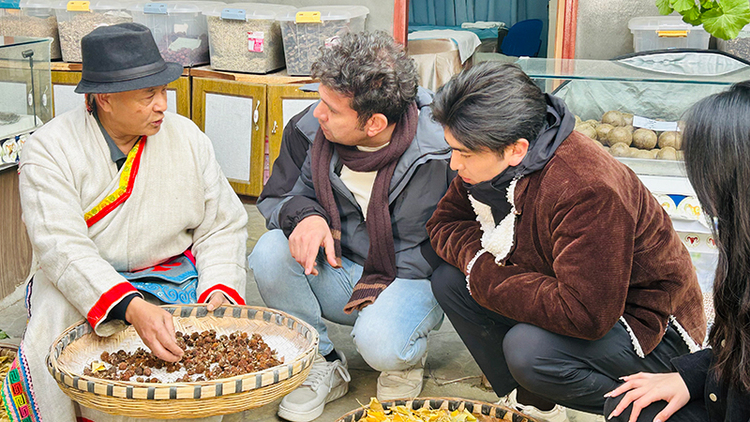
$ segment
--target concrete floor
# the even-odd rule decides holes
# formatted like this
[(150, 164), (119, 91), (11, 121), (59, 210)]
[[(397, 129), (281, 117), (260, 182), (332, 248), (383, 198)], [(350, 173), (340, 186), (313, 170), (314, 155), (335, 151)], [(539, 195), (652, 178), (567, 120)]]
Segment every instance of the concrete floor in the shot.
[[(430, 334), (428, 342), (428, 356), (425, 367), (425, 379), (421, 397), (453, 397), (491, 402), (495, 402), (499, 399), (494, 392), (481, 387), (481, 371), (462, 342), (447, 317), (440, 328)], [(350, 337), (350, 327), (328, 322), (329, 333), (337, 349), (343, 351), (349, 362), (349, 370), (352, 380), (349, 385), (349, 394), (326, 405), (324, 413), (315, 421), (332, 422), (349, 412), (369, 402), (370, 398), (376, 396), (376, 384), (379, 373), (368, 366), (357, 352)], [(284, 421), (275, 415), (280, 400), (260, 408), (225, 417), (223, 422), (234, 422), (247, 421), (270, 422)], [(248, 228), (248, 254), (266, 230), (265, 221), (253, 203), (247, 199), (243, 201), (249, 217)], [(248, 305), (264, 306), (251, 273), (249, 271), (246, 295)], [(603, 421), (603, 418), (568, 410), (570, 422), (586, 422)]]
[[(458, 397), (493, 402), (499, 399), (493, 392), (485, 390), (480, 386), (481, 372), (448, 320), (446, 319), (440, 329), (431, 333), (428, 342), (429, 352), (425, 368), (425, 379), (422, 397)], [(346, 396), (326, 405), (324, 413), (316, 421), (331, 422), (366, 403), (376, 394), (376, 383), (379, 373), (370, 368), (356, 351), (350, 336), (350, 327), (329, 323), (329, 333), (337, 349), (343, 351), (349, 362), (349, 369), (352, 379), (349, 385), (349, 392)], [(278, 401), (264, 407), (225, 417), (224, 422), (254, 421), (263, 422), (283, 421), (276, 416)], [(251, 202), (246, 199), (245, 206), (249, 216), (248, 231), (248, 254), (265, 230), (265, 222), (262, 216)], [(248, 305), (264, 306), (250, 272), (248, 279), (246, 298)]]
[[(447, 319), (445, 319), (441, 327), (431, 333), (428, 342), (428, 357), (426, 362), (424, 386), (420, 397), (452, 397), (491, 402), (495, 402), (499, 399), (493, 392), (481, 387), (481, 372), (468, 351)], [(316, 421), (331, 422), (369, 402), (370, 398), (376, 396), (376, 383), (379, 373), (369, 367), (355, 349), (350, 336), (350, 327), (329, 323), (329, 333), (337, 349), (345, 354), (349, 362), (349, 369), (352, 379), (349, 385), (349, 392), (346, 396), (326, 405), (324, 413)], [(4, 330), (14, 337), (20, 337), (25, 324), (25, 311), (23, 305), (24, 289), (22, 285), (18, 290), (0, 302), (0, 319)], [(272, 422), (283, 421), (275, 415), (280, 399), (263, 407), (223, 417), (223, 422), (241, 422), (245, 421)], [(249, 253), (266, 230), (264, 220), (251, 200), (243, 199), (249, 217), (247, 249)], [(249, 272), (246, 295), (247, 305), (265, 306), (250, 272)], [(601, 420), (591, 415), (568, 411), (570, 422), (592, 422)]]

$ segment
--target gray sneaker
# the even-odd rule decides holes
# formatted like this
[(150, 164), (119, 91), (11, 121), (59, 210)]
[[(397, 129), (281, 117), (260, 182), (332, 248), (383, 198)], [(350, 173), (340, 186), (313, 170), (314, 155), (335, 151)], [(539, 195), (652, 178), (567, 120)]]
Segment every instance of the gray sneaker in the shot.
[(283, 398), (279, 406), (278, 417), (294, 422), (309, 422), (319, 417), (323, 412), (325, 404), (344, 396), (348, 391), (348, 384), (351, 379), (347, 367), (347, 361), (342, 352), (337, 351), (341, 359), (329, 363), (321, 354), (317, 355), (307, 378), (301, 385)]
[(559, 405), (548, 411), (542, 411), (533, 406), (520, 404), (516, 398), (517, 389), (513, 391), (499, 400), (497, 404), (504, 406), (522, 413), (540, 422), (569, 422), (565, 408)]
[(426, 354), (416, 365), (401, 371), (383, 371), (378, 378), (377, 385), (377, 399), (382, 402), (385, 401), (391, 401), (399, 399), (412, 399), (417, 397), (420, 393), (423, 387), (424, 369), (424, 364), (426, 360)]

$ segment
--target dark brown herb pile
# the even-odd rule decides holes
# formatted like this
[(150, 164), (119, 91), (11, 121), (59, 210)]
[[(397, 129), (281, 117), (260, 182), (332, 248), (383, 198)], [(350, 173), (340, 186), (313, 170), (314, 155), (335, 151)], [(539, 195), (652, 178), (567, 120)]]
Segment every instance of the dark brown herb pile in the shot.
[(112, 353), (105, 351), (101, 354), (100, 360), (110, 365), (102, 365), (98, 369), (95, 361), (83, 369), (84, 375), (110, 380), (133, 381), (144, 383), (158, 383), (163, 382), (154, 374), (154, 370), (165, 369), (168, 374), (185, 369), (185, 374), (175, 382), (197, 382), (230, 377), (263, 370), (283, 363), (283, 359), (276, 359), (276, 352), (267, 345), (259, 334), (249, 335), (245, 332), (237, 332), (217, 337), (215, 330), (199, 332), (184, 334), (178, 331), (176, 335), (176, 342), (185, 352), (181, 360), (173, 363), (161, 360), (145, 349), (139, 347), (133, 354), (122, 350)]

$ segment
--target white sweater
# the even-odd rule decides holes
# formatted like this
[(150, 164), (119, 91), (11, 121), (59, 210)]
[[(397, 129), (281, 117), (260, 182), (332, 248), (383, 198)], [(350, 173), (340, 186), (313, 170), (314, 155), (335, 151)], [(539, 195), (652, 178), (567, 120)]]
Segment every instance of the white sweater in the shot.
[(120, 320), (103, 323), (109, 311), (133, 289), (118, 272), (150, 267), (190, 248), (195, 256), (199, 277), (197, 294), (200, 302), (217, 289), (226, 293), (235, 302), (243, 303), (246, 279), (245, 261), (247, 215), (216, 162), (211, 142), (190, 120), (167, 112), (160, 132), (147, 139), (131, 195), (124, 203), (90, 227), (86, 225), (84, 214), (115, 190), (119, 182), (119, 173), (96, 121), (83, 106), (55, 118), (35, 133), (26, 143), (20, 165), (20, 191), (24, 218), (35, 255), (35, 271), (30, 302), (30, 318), (23, 344), (30, 368), (38, 408), (45, 420), (74, 420), (72, 403), (57, 387), (45, 367), (45, 359), (51, 343), (68, 326), (87, 316), (98, 335), (109, 336), (126, 327)]

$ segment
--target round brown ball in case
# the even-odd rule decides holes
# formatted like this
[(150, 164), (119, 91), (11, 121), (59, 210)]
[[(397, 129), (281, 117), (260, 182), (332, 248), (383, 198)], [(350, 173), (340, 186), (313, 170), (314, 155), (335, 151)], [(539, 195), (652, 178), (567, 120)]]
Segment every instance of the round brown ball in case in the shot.
[(616, 110), (612, 110), (605, 113), (602, 117), (602, 123), (610, 124), (613, 126), (625, 126), (626, 122), (621, 112)]
[(676, 150), (680, 150), (681, 148), (682, 141), (680, 132), (672, 131), (667, 131), (660, 134), (658, 140), (658, 144), (660, 148), (671, 147)]
[(643, 128), (639, 128), (633, 132), (633, 145), (638, 148), (645, 149), (650, 149), (654, 148), (657, 144), (658, 139), (655, 132), (651, 130)]
[(608, 134), (607, 138), (610, 145), (614, 145), (618, 143), (623, 143), (630, 146), (632, 142), (632, 135), (627, 127), (622, 126), (613, 128)]
[(650, 150), (637, 149), (634, 153), (632, 153), (631, 157), (635, 158), (644, 159), (652, 159), (654, 158)]
[(657, 159), (668, 160), (676, 160), (678, 159), (677, 155), (677, 151), (673, 147), (667, 146), (668, 147), (661, 148), (661, 149), (657, 155)]
[(599, 125), (596, 129), (597, 135), (597, 139), (601, 142), (606, 145), (610, 145), (608, 139), (608, 135), (611, 130), (615, 127), (609, 124), (604, 124), (604, 123)]
[(595, 129), (588, 124), (584, 123), (583, 123), (576, 126), (575, 125), (575, 130), (581, 133), (594, 140), (598, 139), (597, 138), (597, 133)]
[(630, 156), (630, 150), (629, 146), (624, 143), (615, 143), (615, 144), (611, 146), (610, 151), (609, 149), (610, 154), (616, 157), (626, 157)]

